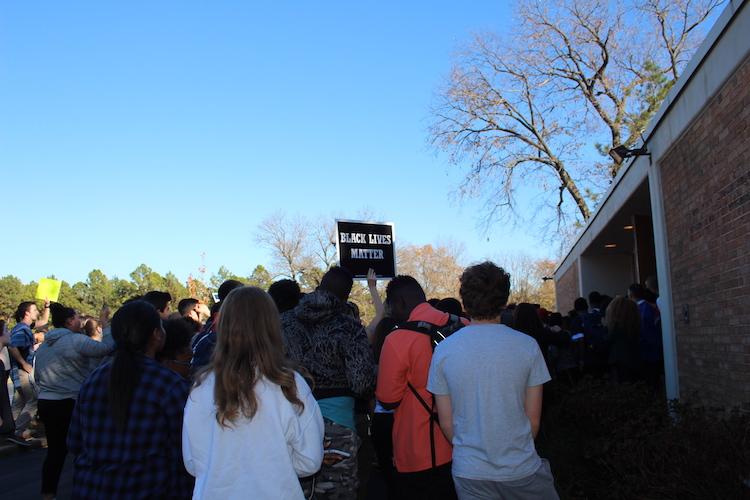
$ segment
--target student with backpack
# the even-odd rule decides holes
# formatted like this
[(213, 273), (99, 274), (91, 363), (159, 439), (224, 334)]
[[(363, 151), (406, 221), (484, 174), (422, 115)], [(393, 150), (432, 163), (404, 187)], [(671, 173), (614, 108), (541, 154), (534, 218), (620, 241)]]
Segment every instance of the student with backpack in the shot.
[(386, 337), (381, 350), (376, 396), (384, 408), (394, 408), (393, 451), (396, 470), (397, 497), (404, 499), (456, 499), (455, 492), (451, 476), (451, 445), (441, 431), (437, 422), (432, 395), (426, 389), (428, 371), (434, 346), (466, 322), (458, 317), (439, 311), (427, 303), (423, 289), (412, 276), (398, 276), (388, 283), (386, 291), (386, 306), (399, 326)]

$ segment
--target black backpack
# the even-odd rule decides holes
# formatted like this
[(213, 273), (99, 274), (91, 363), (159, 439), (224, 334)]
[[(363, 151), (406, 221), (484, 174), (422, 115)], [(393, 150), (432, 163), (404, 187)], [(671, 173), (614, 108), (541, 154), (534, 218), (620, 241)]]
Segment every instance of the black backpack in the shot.
[(465, 326), (461, 318), (451, 313), (448, 320), (445, 325), (440, 326), (424, 321), (414, 321), (403, 323), (398, 325), (393, 329), (404, 329), (424, 334), (430, 337), (432, 351), (442, 341), (460, 329)]
[[(403, 329), (427, 335), (430, 339), (431, 347), (434, 353), (435, 347), (442, 341), (465, 326), (461, 318), (451, 313), (446, 324), (441, 326), (422, 321), (413, 321), (397, 325), (394, 329)], [(421, 396), (410, 382), (406, 382), (408, 387), (430, 416), (430, 437), (431, 457), (432, 469), (437, 468), (436, 459), (434, 429), (435, 424), (439, 424), (438, 416), (434, 408), (434, 395), (430, 406)]]

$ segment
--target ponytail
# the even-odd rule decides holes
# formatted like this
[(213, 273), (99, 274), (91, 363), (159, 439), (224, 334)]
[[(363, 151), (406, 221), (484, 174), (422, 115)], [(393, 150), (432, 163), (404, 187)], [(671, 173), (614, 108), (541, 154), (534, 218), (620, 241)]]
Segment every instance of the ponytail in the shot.
[(154, 330), (160, 327), (160, 320), (159, 315), (153, 306), (145, 301), (138, 300), (126, 304), (116, 312), (112, 319), (112, 335), (117, 347), (111, 364), (108, 387), (108, 406), (117, 429), (122, 432), (126, 429), (129, 410), (135, 391), (141, 380), (143, 368), (143, 355)]

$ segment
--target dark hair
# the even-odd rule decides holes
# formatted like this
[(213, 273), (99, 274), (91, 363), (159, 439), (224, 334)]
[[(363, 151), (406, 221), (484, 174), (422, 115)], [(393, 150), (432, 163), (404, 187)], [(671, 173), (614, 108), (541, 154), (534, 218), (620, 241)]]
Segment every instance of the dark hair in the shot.
[(194, 334), (199, 332), (202, 330), (203, 326), (201, 323), (192, 318), (188, 316), (184, 316), (186, 317), (177, 318), (175, 319), (180, 319), (186, 322), (192, 330)]
[(513, 304), (513, 309), (507, 307), (502, 310), (500, 318), (501, 320), (501, 324), (508, 326), (512, 328), (514, 327), (513, 319), (515, 308), (515, 304)]
[(645, 290), (643, 286), (637, 283), (634, 283), (629, 286), (628, 290), (631, 296), (636, 300), (640, 300), (645, 298)]
[(440, 299), (436, 298), (432, 298), (428, 300), (427, 299), (428, 304), (429, 304), (434, 307), (438, 306), (437, 305), (440, 301)]
[(408, 275), (398, 275), (389, 282), (386, 288), (386, 301), (392, 301), (394, 297), (401, 296), (405, 297), (409, 296), (414, 298), (418, 301), (424, 302), (426, 297), (423, 289), (416, 279)]
[(271, 284), (268, 289), (268, 293), (272, 298), (280, 313), (290, 310), (297, 306), (300, 300), (300, 293), (301, 291), (299, 285), (296, 281), (289, 279), (282, 279)]
[(528, 303), (519, 303), (514, 312), (514, 329), (524, 333), (536, 339), (539, 339), (543, 333), (544, 326), (537, 312), (537, 309), (535, 305)]
[(175, 356), (185, 349), (189, 349), (191, 339), (195, 332), (193, 325), (194, 321), (188, 318), (180, 318), (163, 321), (163, 325), (166, 336), (164, 346), (160, 352), (156, 356), (157, 360), (171, 359), (175, 359)]
[(601, 294), (597, 291), (593, 291), (589, 293), (588, 298), (589, 303), (592, 307), (596, 307), (599, 308), (601, 304), (601, 298), (602, 298)]
[(588, 311), (588, 303), (585, 298), (581, 297), (578, 297), (574, 302), (574, 309), (579, 312), (584, 312)]
[(467, 313), (471, 318), (480, 320), (497, 318), (506, 304), (510, 293), (510, 275), (502, 268), (489, 261), (480, 264), (471, 266), (464, 270), (460, 278), (460, 295)]
[(384, 316), (378, 323), (375, 328), (373, 336), (373, 350), (376, 363), (379, 363), (380, 356), (385, 339), (394, 329), (397, 325), (396, 320), (388, 316)]
[(111, 326), (112, 336), (116, 344), (116, 348), (110, 370), (108, 389), (108, 402), (112, 417), (118, 430), (123, 431), (127, 424), (129, 408), (136, 388), (140, 382), (143, 362), (142, 355), (146, 349), (154, 331), (162, 326), (159, 314), (153, 305), (143, 300), (128, 302), (116, 311), (112, 319)]
[(212, 320), (219, 311), (221, 307), (221, 304), (222, 303), (218, 302), (213, 305), (212, 306), (210, 310)]
[(57, 328), (63, 328), (67, 320), (74, 317), (77, 312), (73, 309), (65, 306), (61, 304), (56, 302), (51, 302), (50, 307), (51, 321), (53, 326)]
[(359, 306), (354, 302), (352, 301), (347, 301), (346, 305), (349, 312), (352, 317), (358, 321), (361, 321), (361, 318)]
[(462, 316), (463, 312), (461, 303), (458, 299), (451, 297), (445, 298), (439, 301), (434, 307), (439, 310), (446, 313), (453, 314), (457, 316)]
[(31, 306), (37, 304), (32, 301), (24, 301), (26, 302), (21, 302), (18, 306), (14, 315), (14, 318), (17, 323), (21, 322)]
[(650, 303), (654, 304), (656, 303), (657, 295), (647, 288), (643, 288), (643, 299)]
[(244, 286), (242, 282), (232, 279), (230, 279), (223, 282), (219, 287), (217, 292), (219, 301), (220, 302), (226, 299), (230, 292), (237, 288)]
[(152, 305), (160, 312), (164, 312), (172, 298), (168, 292), (156, 291), (149, 291), (141, 298)]
[(561, 313), (557, 312), (553, 312), (549, 314), (548, 319), (548, 324), (550, 327), (555, 326), (563, 327), (563, 317)]
[(324, 274), (318, 288), (322, 290), (327, 291), (345, 302), (347, 301), (353, 285), (353, 275), (346, 269), (339, 266), (333, 266)]
[(192, 298), (186, 298), (179, 301), (177, 308), (180, 315), (183, 316), (187, 314), (194, 306), (200, 303), (198, 299)]

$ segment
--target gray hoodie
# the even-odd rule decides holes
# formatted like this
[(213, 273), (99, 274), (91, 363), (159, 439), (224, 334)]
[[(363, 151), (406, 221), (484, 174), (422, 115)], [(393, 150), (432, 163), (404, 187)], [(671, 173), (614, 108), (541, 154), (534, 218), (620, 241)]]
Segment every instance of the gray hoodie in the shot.
[(73, 332), (64, 328), (58, 328), (47, 333), (44, 341), (36, 352), (34, 369), (36, 386), (38, 386), (38, 399), (54, 400), (69, 399), (77, 399), (79, 388), (95, 366), (93, 360), (101, 358), (111, 353), (114, 349), (114, 344), (109, 337), (108, 341), (98, 342), (82, 334)]

